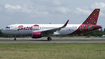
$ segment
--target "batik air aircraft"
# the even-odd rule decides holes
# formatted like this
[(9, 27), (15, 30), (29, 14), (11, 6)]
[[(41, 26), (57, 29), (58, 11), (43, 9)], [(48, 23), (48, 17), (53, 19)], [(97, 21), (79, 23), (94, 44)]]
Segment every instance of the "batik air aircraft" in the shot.
[(50, 41), (51, 40), (53, 39), (49, 36), (56, 35), (68, 35), (79, 34), (85, 32), (96, 30), (102, 28), (101, 26), (97, 25), (96, 26), (98, 17), (100, 10), (101, 9), (95, 9), (89, 16), (82, 24), (68, 24), (69, 20), (66, 20), (68, 21), (64, 24), (14, 24), (7, 26), (4, 30), (3, 28), (2, 33), (11, 35), (15, 35), (14, 41), (15, 39), (16, 41), (16, 35), (31, 35), (33, 39), (34, 38), (40, 38), (45, 36), (49, 37), (46, 39)]

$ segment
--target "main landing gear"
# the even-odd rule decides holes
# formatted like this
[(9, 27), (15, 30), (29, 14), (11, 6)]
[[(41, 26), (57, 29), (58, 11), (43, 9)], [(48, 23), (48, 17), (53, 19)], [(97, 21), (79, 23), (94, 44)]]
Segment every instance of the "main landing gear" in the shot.
[(14, 41), (16, 41), (16, 36), (15, 34)]
[(50, 41), (53, 39), (50, 37), (48, 37), (47, 40)]

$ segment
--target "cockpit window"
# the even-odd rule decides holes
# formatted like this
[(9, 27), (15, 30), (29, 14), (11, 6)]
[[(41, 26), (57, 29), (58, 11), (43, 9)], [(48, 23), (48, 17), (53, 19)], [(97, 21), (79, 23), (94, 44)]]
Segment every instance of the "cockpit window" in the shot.
[(5, 27), (8, 29), (10, 29), (10, 27)]

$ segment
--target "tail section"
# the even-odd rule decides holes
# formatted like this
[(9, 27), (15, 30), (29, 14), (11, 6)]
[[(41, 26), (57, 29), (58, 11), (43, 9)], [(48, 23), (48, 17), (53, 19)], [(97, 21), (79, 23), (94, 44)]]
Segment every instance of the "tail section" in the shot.
[(98, 16), (100, 11), (100, 9), (95, 9), (89, 16), (83, 23), (84, 24), (89, 24), (96, 25), (97, 23)]
[(95, 9), (84, 22), (80, 25), (76, 31), (71, 34), (79, 34), (85, 32), (96, 30), (102, 28), (102, 26), (96, 25), (97, 23), (98, 18), (100, 10), (101, 9)]

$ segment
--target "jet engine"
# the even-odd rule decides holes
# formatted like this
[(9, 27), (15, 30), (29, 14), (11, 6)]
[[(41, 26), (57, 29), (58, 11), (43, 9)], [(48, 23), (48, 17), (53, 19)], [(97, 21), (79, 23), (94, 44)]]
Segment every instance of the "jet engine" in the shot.
[(42, 37), (41, 32), (33, 32), (32, 34), (32, 38), (41, 38)]

